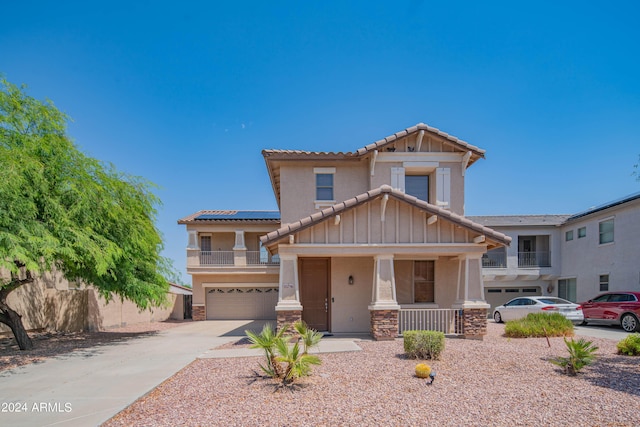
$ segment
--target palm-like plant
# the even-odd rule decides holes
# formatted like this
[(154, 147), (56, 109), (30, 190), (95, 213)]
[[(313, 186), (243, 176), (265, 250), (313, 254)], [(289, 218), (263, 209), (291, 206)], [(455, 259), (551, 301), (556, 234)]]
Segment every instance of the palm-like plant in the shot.
[(322, 333), (308, 327), (304, 321), (299, 321), (294, 324), (295, 331), (297, 331), (303, 344), (303, 354), (307, 354), (309, 349), (318, 345), (323, 337)]
[(285, 364), (286, 365), (282, 377), (282, 383), (285, 385), (292, 383), (295, 379), (304, 376), (309, 375), (311, 369), (311, 365), (319, 365), (321, 362), (319, 357), (315, 355), (311, 355), (304, 352), (300, 353), (300, 345), (296, 342), (293, 346), (289, 346), (285, 339), (280, 338), (276, 340), (276, 349), (279, 355), (276, 360)]
[(596, 357), (595, 353), (599, 348), (590, 341), (586, 341), (583, 337), (576, 341), (572, 338), (570, 342), (566, 338), (564, 339), (570, 357), (561, 357), (551, 360), (551, 362), (559, 366), (563, 367), (568, 375), (575, 376), (584, 367), (594, 362)]
[(271, 324), (265, 324), (260, 334), (254, 332), (246, 329), (245, 332), (252, 344), (250, 348), (259, 348), (264, 350), (267, 362), (266, 361), (266, 366), (259, 364), (260, 368), (268, 375), (274, 378), (280, 378), (282, 375), (282, 369), (276, 359), (275, 350), (277, 340), (282, 340), (283, 333), (287, 330), (287, 325), (285, 325), (276, 333)]

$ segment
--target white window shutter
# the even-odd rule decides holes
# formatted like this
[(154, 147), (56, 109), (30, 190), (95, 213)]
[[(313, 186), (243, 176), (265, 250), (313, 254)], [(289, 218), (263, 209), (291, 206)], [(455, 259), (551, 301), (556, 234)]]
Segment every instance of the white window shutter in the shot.
[(436, 199), (436, 205), (445, 208), (450, 208), (451, 188), (451, 181), (450, 168), (437, 168), (436, 173)]
[(405, 192), (405, 169), (402, 167), (391, 167), (391, 187), (399, 190)]

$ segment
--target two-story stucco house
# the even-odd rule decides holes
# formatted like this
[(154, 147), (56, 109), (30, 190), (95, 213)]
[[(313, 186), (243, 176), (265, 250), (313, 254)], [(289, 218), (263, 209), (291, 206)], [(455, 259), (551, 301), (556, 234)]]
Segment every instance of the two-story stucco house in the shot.
[(640, 291), (640, 193), (635, 193), (603, 204), (572, 215), (471, 216), (471, 220), (501, 232), (512, 238), (513, 244), (509, 247), (500, 247), (488, 251), (483, 257), (483, 280), (485, 291), (485, 299), (493, 308), (517, 297), (531, 295), (555, 295), (574, 302), (584, 302), (605, 291)]
[(482, 273), (482, 257), (489, 250), (509, 245), (512, 238), (464, 217), (465, 171), (475, 162), (484, 157), (484, 150), (424, 124), (419, 124), (351, 152), (339, 153), (287, 150), (264, 150), (263, 154), (280, 212), (240, 211), (201, 211), (179, 220), (188, 227), (187, 270), (193, 279), (193, 320), (236, 318), (276, 319), (279, 326), (301, 319), (317, 330), (333, 332), (370, 332), (375, 339), (392, 339), (402, 330), (412, 328), (440, 329), (479, 339), (485, 333), (488, 305), (485, 301)]

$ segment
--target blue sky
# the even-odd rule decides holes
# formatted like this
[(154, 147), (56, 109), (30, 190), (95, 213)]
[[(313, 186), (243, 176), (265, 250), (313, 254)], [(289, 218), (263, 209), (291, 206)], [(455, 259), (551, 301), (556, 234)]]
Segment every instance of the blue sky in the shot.
[(173, 259), (185, 282), (186, 233), (176, 220), (200, 209), (277, 209), (260, 150), (267, 148), (290, 148), (323, 151), (351, 151), (417, 123), (424, 122), (487, 150), (486, 159), (474, 164), (467, 173), (466, 215), (574, 213), (640, 190), (640, 184), (631, 175), (640, 153), (640, 25), (640, 3), (631, 1), (605, 2), (436, 2), (424, 1), (370, 2), (308, 1), (249, 2), (165, 2), (161, 1), (57, 2), (25, 0), (3, 4), (0, 31), (0, 71), (11, 83), (26, 83), (30, 96), (49, 100), (73, 118), (68, 131), (84, 152), (158, 184), (162, 201), (157, 224), (165, 236), (165, 255)]

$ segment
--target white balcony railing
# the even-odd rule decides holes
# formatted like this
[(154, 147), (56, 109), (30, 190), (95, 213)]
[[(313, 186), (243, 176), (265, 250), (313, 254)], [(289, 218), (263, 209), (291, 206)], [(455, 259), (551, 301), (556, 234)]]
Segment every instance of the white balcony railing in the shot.
[(270, 257), (266, 253), (258, 251), (246, 251), (247, 263), (249, 265), (279, 265), (280, 261), (278, 255), (274, 255)]
[(464, 332), (464, 326), (462, 310), (458, 309), (401, 309), (399, 312), (399, 333), (408, 330), (428, 330), (439, 331), (449, 335), (462, 335)]
[(522, 268), (533, 267), (551, 267), (550, 252), (546, 251), (540, 251), (536, 252), (518, 252), (518, 267)]
[(200, 251), (200, 265), (234, 265), (234, 251)]
[(484, 254), (483, 253), (482, 262), (482, 268), (506, 268), (507, 264), (506, 262), (507, 258), (506, 257), (506, 253), (502, 252), (497, 252), (493, 253), (489, 252)]

